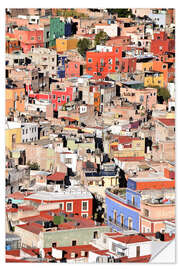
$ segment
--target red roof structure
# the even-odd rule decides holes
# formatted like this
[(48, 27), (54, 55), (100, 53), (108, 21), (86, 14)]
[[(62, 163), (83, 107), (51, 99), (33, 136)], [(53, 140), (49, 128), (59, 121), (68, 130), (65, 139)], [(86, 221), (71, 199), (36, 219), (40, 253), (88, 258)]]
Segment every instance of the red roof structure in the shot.
[(117, 241), (127, 244), (130, 244), (142, 242), (147, 242), (152, 241), (143, 236), (139, 235), (129, 235), (127, 236), (121, 236), (116, 238), (116, 242)]
[(61, 181), (64, 180), (66, 174), (65, 173), (57, 172), (47, 177), (47, 180), (57, 181)]
[(167, 126), (175, 126), (175, 119), (159, 118), (158, 120), (163, 124)]

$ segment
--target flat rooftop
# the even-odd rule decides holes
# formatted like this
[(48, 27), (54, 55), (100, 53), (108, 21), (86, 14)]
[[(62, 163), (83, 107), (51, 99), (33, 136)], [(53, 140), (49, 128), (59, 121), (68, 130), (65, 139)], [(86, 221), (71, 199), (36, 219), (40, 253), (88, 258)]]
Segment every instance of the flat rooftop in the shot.
[(65, 190), (64, 190), (57, 192), (47, 192), (43, 191), (35, 193), (30, 195), (25, 198), (27, 200), (33, 200), (46, 201), (48, 202), (66, 200), (71, 199), (91, 199), (93, 198), (90, 192), (83, 188), (79, 186), (77, 187), (73, 186), (75, 187), (70, 187)]
[(128, 179), (135, 181), (136, 182), (161, 182), (168, 181), (170, 182), (174, 180), (160, 176), (156, 176), (158, 177), (145, 177), (147, 178), (141, 177), (140, 178), (138, 177), (139, 178), (134, 177)]

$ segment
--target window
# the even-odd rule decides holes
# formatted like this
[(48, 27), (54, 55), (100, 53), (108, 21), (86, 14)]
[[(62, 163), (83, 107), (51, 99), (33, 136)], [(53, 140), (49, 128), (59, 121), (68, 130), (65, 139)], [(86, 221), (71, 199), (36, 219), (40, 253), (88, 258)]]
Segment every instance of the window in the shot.
[(38, 40), (41, 40), (41, 36), (38, 36)]
[(100, 72), (104, 71), (103, 70), (103, 68), (100, 68)]
[(103, 66), (104, 64), (104, 59), (100, 59), (100, 65)]
[(149, 215), (149, 210), (148, 209), (144, 209), (144, 216), (148, 217)]
[(84, 218), (88, 217), (88, 213), (84, 213), (80, 215), (83, 217)]
[(79, 65), (75, 64), (75, 68), (78, 68), (78, 66)]
[(116, 66), (115, 69), (117, 71), (120, 69)]
[(62, 98), (63, 102), (65, 100), (65, 96), (63, 94)]
[(88, 60), (89, 63), (92, 63), (92, 59), (90, 57)]
[(90, 67), (88, 67), (88, 71), (91, 71), (93, 69)]
[(60, 210), (64, 210), (64, 203), (60, 203), (59, 206)]
[(50, 36), (50, 34), (49, 30), (46, 34), (46, 38), (49, 38)]
[(70, 102), (70, 97), (68, 95), (66, 98), (67, 103)]
[(108, 61), (108, 64), (112, 64), (112, 60), (111, 57)]
[(107, 68), (110, 70), (113, 68), (110, 66)]
[(136, 197), (132, 196), (132, 204), (135, 205), (135, 198)]
[(34, 37), (32, 35), (31, 40), (34, 40)]
[(54, 249), (57, 245), (57, 243), (55, 241), (53, 244), (52, 242), (52, 246)]
[(24, 129), (22, 131), (24, 136)]
[(116, 51), (117, 54), (119, 51), (119, 49), (114, 50)]
[(116, 247), (115, 243), (112, 243), (112, 251), (115, 252), (116, 252)]
[(53, 99), (56, 99), (56, 95), (53, 95)]
[(93, 234), (93, 238), (96, 239), (98, 238), (98, 232), (96, 230)]
[(54, 62), (54, 58), (52, 58), (52, 62)]
[(68, 202), (67, 204), (66, 202), (66, 211), (68, 212), (72, 212), (73, 210), (73, 203), (72, 202)]
[(59, 96), (57, 100), (58, 102), (59, 104), (61, 102), (61, 98)]
[(120, 221), (122, 227), (124, 224), (124, 217), (122, 213), (120, 216)]
[(163, 65), (162, 68), (165, 69), (166, 69), (166, 65)]
[(144, 100), (144, 96), (140, 96), (140, 102), (143, 102)]
[(76, 246), (77, 242), (78, 241), (74, 240), (72, 242), (72, 246)]
[(131, 230), (132, 230), (132, 226), (133, 228), (132, 224), (133, 226), (132, 218), (128, 218), (128, 229)]
[(82, 201), (82, 211), (88, 211), (88, 201)]
[(113, 218), (115, 225), (117, 222), (117, 212), (118, 211), (114, 210), (114, 218)]
[(26, 129), (26, 135), (28, 133), (28, 129)]
[(65, 164), (71, 164), (72, 161), (71, 158), (65, 158)]

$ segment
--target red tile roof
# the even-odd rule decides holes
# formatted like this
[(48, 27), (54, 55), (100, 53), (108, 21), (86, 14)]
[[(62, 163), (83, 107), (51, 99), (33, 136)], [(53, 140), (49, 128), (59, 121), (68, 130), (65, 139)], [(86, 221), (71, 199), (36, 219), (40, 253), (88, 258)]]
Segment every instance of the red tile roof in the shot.
[(57, 172), (47, 177), (47, 180), (51, 180), (56, 181), (64, 180), (66, 174), (65, 173)]
[(31, 232), (37, 234), (37, 235), (42, 231), (43, 227), (42, 225), (35, 223), (29, 223), (31, 224), (27, 223), (29, 224), (17, 225), (16, 226), (18, 227)]
[(141, 263), (145, 263), (149, 262), (149, 261), (151, 257), (151, 255), (144, 255), (146, 256), (142, 256), (131, 258), (125, 257), (121, 258), (121, 262), (124, 263), (129, 262), (134, 263), (132, 262)]
[(135, 161), (133, 162), (138, 161), (144, 160), (144, 157), (114, 157), (121, 161)]
[(140, 138), (134, 137), (135, 138), (128, 136), (119, 136), (118, 139), (119, 144), (128, 144), (132, 142), (134, 140), (140, 140)]
[(129, 236), (124, 236), (120, 237), (122, 236), (116, 238), (116, 241), (123, 242), (121, 243), (129, 244), (141, 242), (145, 242), (152, 241), (148, 239), (143, 236), (139, 235), (127, 235)]
[(175, 119), (159, 118), (158, 120), (162, 123), (167, 126), (175, 126)]
[(16, 192), (7, 196), (9, 197), (7, 198), (11, 198), (19, 200), (23, 200), (24, 198), (24, 194), (20, 192)]

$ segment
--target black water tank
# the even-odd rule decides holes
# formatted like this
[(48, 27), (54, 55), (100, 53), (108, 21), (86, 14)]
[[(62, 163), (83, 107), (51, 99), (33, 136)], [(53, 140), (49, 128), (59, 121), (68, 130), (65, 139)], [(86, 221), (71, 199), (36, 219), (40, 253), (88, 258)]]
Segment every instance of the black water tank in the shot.
[(156, 232), (155, 237), (157, 238), (155, 239), (160, 239), (161, 232), (160, 234), (160, 232)]
[(161, 233), (160, 238), (161, 241), (164, 241), (164, 234)]

